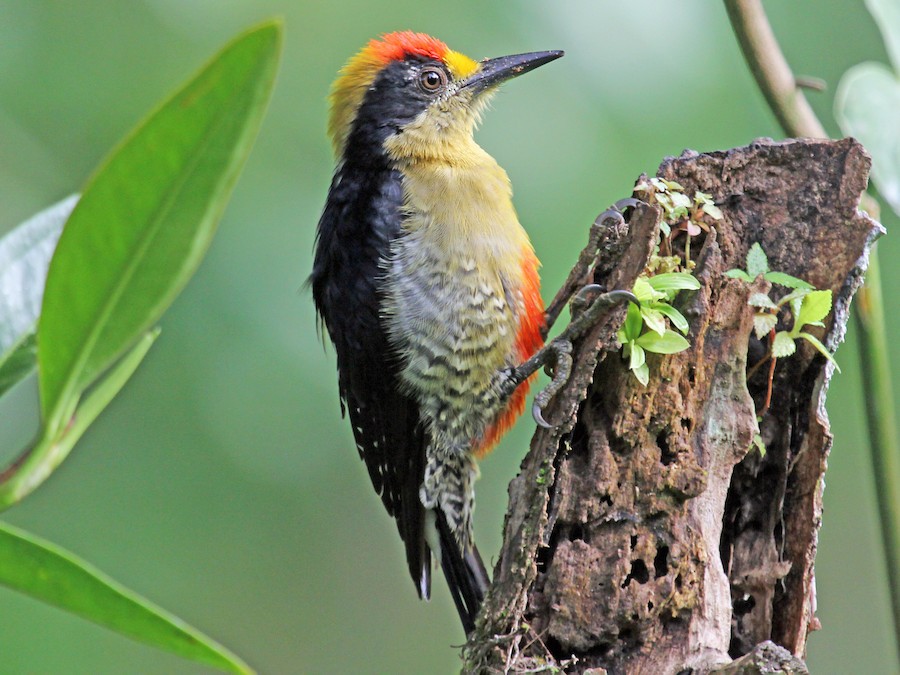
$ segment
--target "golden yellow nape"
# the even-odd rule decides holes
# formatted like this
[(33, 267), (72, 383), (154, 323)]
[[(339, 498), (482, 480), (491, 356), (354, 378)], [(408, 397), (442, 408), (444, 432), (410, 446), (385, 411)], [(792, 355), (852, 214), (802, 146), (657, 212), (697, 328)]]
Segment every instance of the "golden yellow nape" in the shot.
[(449, 49), (445, 43), (429, 35), (407, 31), (384, 34), (380, 39), (372, 40), (348, 61), (333, 84), (329, 98), (331, 109), (328, 128), (336, 158), (342, 154), (353, 120), (364, 99), (365, 95), (378, 73), (391, 61), (400, 60), (410, 55), (418, 55), (444, 62), (455, 80), (466, 79), (479, 70), (479, 64), (468, 56)]

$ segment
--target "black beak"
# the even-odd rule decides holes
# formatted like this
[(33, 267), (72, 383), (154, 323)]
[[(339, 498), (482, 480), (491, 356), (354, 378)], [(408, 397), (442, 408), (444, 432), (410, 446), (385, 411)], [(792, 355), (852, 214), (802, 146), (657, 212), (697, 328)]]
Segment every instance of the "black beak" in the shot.
[(481, 62), (479, 71), (474, 74), (463, 82), (462, 88), (478, 93), (498, 85), (505, 81), (523, 74), (563, 56), (564, 52), (560, 50), (536, 52), (486, 59)]

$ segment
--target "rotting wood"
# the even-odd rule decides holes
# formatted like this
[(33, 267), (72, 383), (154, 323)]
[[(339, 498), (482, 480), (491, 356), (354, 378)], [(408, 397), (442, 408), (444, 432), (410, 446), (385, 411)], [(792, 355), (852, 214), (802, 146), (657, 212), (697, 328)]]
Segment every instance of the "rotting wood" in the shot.
[[(869, 160), (858, 143), (848, 140), (758, 141), (744, 148), (706, 154), (687, 152), (662, 164), (658, 175), (681, 183), (689, 195), (699, 189), (712, 195), (725, 217), (697, 248), (695, 274), (702, 284), (700, 291), (681, 294), (676, 304), (689, 321), (691, 349), (671, 356), (650, 355), (651, 381), (645, 389), (629, 373), (616, 352), (615, 335), (625, 308), (614, 309), (575, 347), (572, 377), (545, 412), (555, 429), (537, 429), (518, 476), (511, 483), (503, 546), (477, 627), (464, 650), (465, 672), (521, 672), (546, 666), (564, 667), (566, 672), (653, 673), (708, 672), (770, 639), (802, 658), (808, 631), (816, 628), (814, 566), (825, 463), (832, 442), (823, 403), (832, 368), (816, 351), (801, 344), (796, 355), (777, 361), (772, 405), (757, 427), (754, 400), (759, 406), (766, 387), (761, 374), (746, 382), (747, 353), (762, 350), (751, 336), (750, 286), (723, 273), (743, 264), (750, 245), (760, 241), (773, 268), (834, 291), (835, 305), (820, 336), (832, 352), (844, 337), (850, 300), (863, 278), (869, 245), (882, 229), (856, 209), (867, 180)], [(656, 239), (658, 209), (642, 205), (630, 212), (627, 231), (605, 232), (592, 280), (607, 289), (629, 289), (646, 263)], [(764, 458), (749, 448), (758, 429), (768, 448)]]

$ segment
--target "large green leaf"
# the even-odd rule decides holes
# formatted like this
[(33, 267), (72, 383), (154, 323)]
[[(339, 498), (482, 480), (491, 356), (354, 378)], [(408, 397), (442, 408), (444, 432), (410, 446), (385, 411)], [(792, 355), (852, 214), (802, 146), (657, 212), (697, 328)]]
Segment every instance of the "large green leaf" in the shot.
[(281, 44), (281, 23), (269, 22), (244, 34), (221, 51), (205, 68), (140, 124), (101, 166), (87, 186), (62, 235), (49, 270), (38, 332), (38, 363), (42, 418), (51, 435), (62, 428), (76, 406), (78, 396), (158, 319), (196, 269), (211, 240), (220, 217), (261, 122), (273, 86)]
[(879, 27), (893, 67), (889, 68), (880, 63), (867, 62), (849, 69), (841, 79), (835, 99), (835, 116), (843, 132), (860, 140), (872, 157), (872, 179), (879, 192), (896, 214), (900, 215), (900, 0), (866, 0), (866, 5)]
[(895, 72), (900, 73), (900, 0), (866, 0), (866, 5), (879, 27), (888, 53), (893, 65)]
[(0, 523), (0, 584), (71, 612), (140, 641), (202, 663), (233, 673), (252, 673), (251, 668), (233, 653), (178, 618), (124, 587), (70, 552), (5, 523)]
[(35, 328), (40, 309), (48, 266), (65, 223), (76, 203), (78, 196), (70, 196), (30, 218), (0, 238), (0, 396), (34, 370), (36, 359)]
[(876, 63), (864, 63), (849, 69), (840, 82), (835, 102), (835, 115), (843, 132), (856, 138), (866, 147), (872, 157), (872, 178), (879, 192), (896, 213), (900, 215), (900, 77), (884, 65)]

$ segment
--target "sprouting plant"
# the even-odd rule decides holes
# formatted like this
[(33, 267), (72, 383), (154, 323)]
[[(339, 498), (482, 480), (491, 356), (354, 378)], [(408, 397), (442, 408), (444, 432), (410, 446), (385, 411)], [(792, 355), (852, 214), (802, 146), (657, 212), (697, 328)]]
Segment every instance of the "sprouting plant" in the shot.
[(683, 269), (690, 270), (694, 265), (690, 255), (691, 239), (704, 231), (708, 232), (710, 228), (710, 221), (722, 220), (722, 212), (715, 204), (712, 196), (699, 190), (695, 192), (693, 198), (684, 193), (684, 187), (675, 181), (654, 177), (640, 181), (634, 191), (643, 193), (647, 202), (658, 205), (663, 211), (663, 219), (660, 226), (662, 236), (660, 242), (660, 255), (664, 258), (673, 257), (673, 239), (681, 233), (685, 233)]
[[(690, 258), (691, 238), (711, 229), (708, 220), (719, 220), (723, 216), (710, 195), (697, 190), (692, 198), (684, 193), (684, 187), (677, 182), (657, 177), (645, 178), (635, 186), (635, 191), (648, 203), (658, 205), (663, 213), (660, 229), (660, 238), (644, 272), (636, 281), (633, 290), (640, 304), (629, 306), (625, 322), (617, 335), (622, 347), (622, 356), (629, 362), (629, 368), (641, 384), (646, 385), (649, 380), (649, 369), (646, 363), (646, 352), (665, 354), (681, 352), (690, 346), (688, 340), (669, 326), (686, 335), (688, 331), (687, 319), (670, 304), (680, 290), (696, 290), (700, 288), (700, 282), (690, 274), (695, 264)], [(673, 238), (685, 234), (684, 258), (674, 253)]]
[[(767, 257), (760, 244), (755, 242), (748, 252), (746, 259), (746, 270), (738, 269), (729, 270), (726, 275), (749, 283), (761, 276), (772, 284), (790, 288), (790, 292), (776, 301), (764, 293), (753, 293), (748, 300), (748, 304), (755, 308), (754, 321), (754, 332), (759, 340), (768, 339), (768, 349), (764, 357), (749, 369), (748, 379), (765, 363), (769, 362), (768, 388), (764, 405), (759, 414), (763, 414), (771, 402), (772, 382), (776, 360), (794, 354), (797, 339), (805, 339), (840, 370), (832, 355), (818, 338), (803, 329), (807, 326), (824, 327), (823, 319), (830, 313), (832, 305), (832, 293), (831, 289), (819, 290), (807, 282), (787, 274), (770, 270)], [(789, 309), (794, 322), (789, 330), (775, 331), (785, 309)]]
[(625, 322), (618, 333), (618, 339), (622, 346), (622, 355), (629, 363), (629, 368), (641, 384), (646, 385), (649, 380), (649, 369), (646, 363), (646, 352), (665, 354), (677, 353), (690, 347), (687, 339), (667, 326), (669, 322), (683, 334), (688, 333), (688, 323), (684, 316), (670, 304), (679, 290), (695, 290), (700, 288), (700, 282), (687, 272), (670, 272), (649, 276), (642, 275), (636, 280), (633, 291), (640, 304), (629, 306)]

